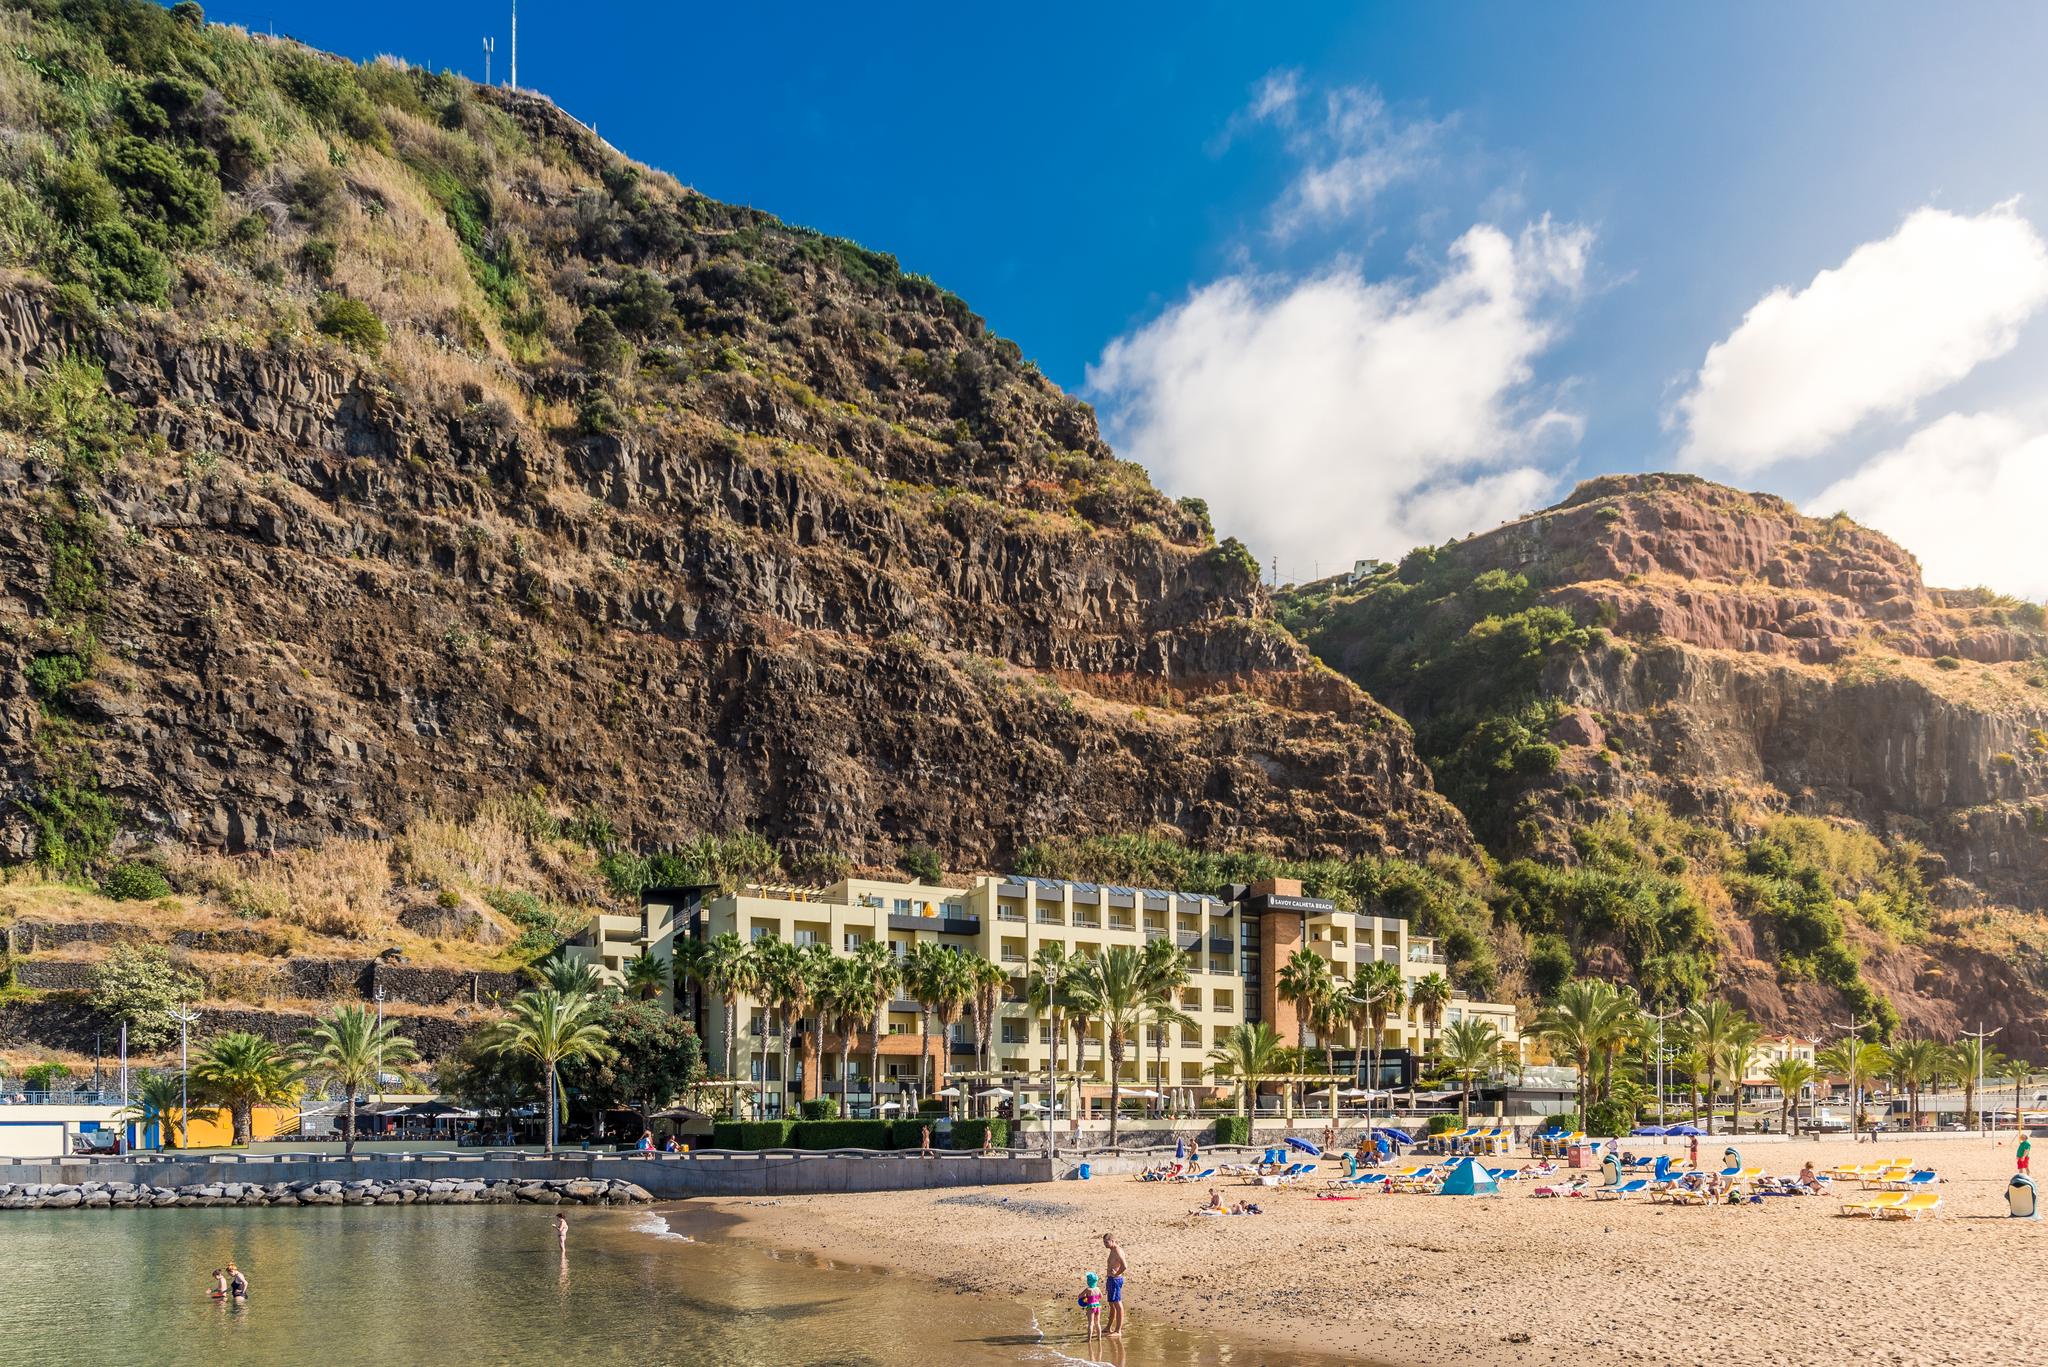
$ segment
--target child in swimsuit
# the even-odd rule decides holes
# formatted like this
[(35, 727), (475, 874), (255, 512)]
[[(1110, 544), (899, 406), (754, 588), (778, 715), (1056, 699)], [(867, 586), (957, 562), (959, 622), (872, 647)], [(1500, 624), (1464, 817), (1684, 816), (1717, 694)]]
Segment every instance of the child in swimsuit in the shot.
[(1101, 1320), (1103, 1301), (1098, 1274), (1089, 1271), (1085, 1278), (1085, 1287), (1078, 1300), (1078, 1304), (1087, 1311), (1088, 1318), (1088, 1338), (1092, 1341), (1101, 1337)]
[(212, 1272), (213, 1282), (213, 1287), (210, 1293), (211, 1298), (218, 1299), (226, 1299), (228, 1292), (228, 1283), (224, 1269), (216, 1268)]

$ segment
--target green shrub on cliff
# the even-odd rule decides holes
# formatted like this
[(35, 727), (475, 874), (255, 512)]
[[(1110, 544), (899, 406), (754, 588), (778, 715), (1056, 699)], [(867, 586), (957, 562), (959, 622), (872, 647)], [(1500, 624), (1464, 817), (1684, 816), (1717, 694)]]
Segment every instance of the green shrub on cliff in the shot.
[(101, 882), (100, 888), (103, 895), (115, 901), (150, 901), (170, 896), (173, 890), (162, 870), (155, 865), (141, 861), (129, 860), (116, 864)]
[(113, 1025), (127, 1024), (130, 1049), (140, 1053), (154, 1052), (178, 1037), (177, 1010), (199, 998), (200, 984), (196, 978), (176, 967), (164, 947), (115, 945), (94, 969), (91, 999), (94, 1009)]
[(337, 294), (322, 295), (315, 325), (318, 331), (341, 342), (352, 350), (374, 356), (381, 350), (386, 340), (386, 331), (382, 322), (365, 303)]

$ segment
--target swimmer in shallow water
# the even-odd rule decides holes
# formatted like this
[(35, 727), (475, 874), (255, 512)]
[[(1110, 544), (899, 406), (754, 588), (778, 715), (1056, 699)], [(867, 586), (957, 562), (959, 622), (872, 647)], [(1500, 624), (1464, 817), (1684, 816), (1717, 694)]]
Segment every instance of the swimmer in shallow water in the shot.
[(210, 1297), (214, 1299), (226, 1299), (228, 1295), (228, 1282), (225, 1270), (221, 1268), (215, 1268), (212, 1273), (213, 1285), (209, 1293)]

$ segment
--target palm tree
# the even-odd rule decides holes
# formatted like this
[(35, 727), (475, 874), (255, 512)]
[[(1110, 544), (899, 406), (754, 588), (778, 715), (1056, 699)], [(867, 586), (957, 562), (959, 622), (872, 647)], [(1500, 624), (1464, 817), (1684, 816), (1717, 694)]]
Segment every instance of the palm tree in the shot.
[(1435, 1034), (1442, 1020), (1445, 1008), (1452, 998), (1452, 985), (1442, 973), (1432, 972), (1417, 980), (1410, 992), (1411, 999), (1416, 1007), (1427, 1032), (1426, 1050), (1432, 1054), (1435, 1050)]
[(1311, 949), (1303, 947), (1295, 950), (1278, 974), (1276, 985), (1279, 997), (1294, 1004), (1297, 1015), (1297, 1048), (1305, 1051), (1315, 1005), (1327, 998), (1332, 989), (1328, 961)]
[(1240, 1082), (1237, 1115), (1245, 1115), (1259, 1079), (1278, 1072), (1285, 1047), (1277, 1034), (1268, 1023), (1237, 1023), (1207, 1055), (1213, 1075), (1219, 1079), (1235, 1079)]
[(1490, 1074), (1499, 1057), (1501, 1038), (1498, 1028), (1490, 1022), (1477, 1019), (1465, 1019), (1453, 1023), (1445, 1030), (1443, 1060), (1461, 1080), (1461, 1118), (1469, 1123), (1470, 1084), (1482, 1074)]
[[(1698, 1052), (1701, 1061), (1706, 1099), (1706, 1132), (1710, 1137), (1714, 1132), (1715, 1106), (1718, 1080), (1724, 1075), (1730, 1044), (1736, 1039), (1739, 1025), (1745, 1021), (1742, 1015), (1722, 999), (1695, 1001), (1687, 1007), (1681, 1023), (1688, 1045)], [(1740, 1086), (1737, 1080), (1738, 1100)]]
[(228, 1110), (232, 1121), (232, 1142), (239, 1147), (251, 1143), (253, 1135), (253, 1110), (258, 1105), (286, 1105), (299, 1094), (299, 1076), (279, 1046), (252, 1033), (232, 1032), (215, 1037), (191, 1067), (191, 1077), (208, 1101)]
[(529, 1058), (542, 1069), (547, 1098), (546, 1152), (552, 1154), (557, 1132), (558, 1066), (585, 1060), (602, 1061), (615, 1055), (604, 1028), (593, 1019), (601, 1005), (597, 999), (580, 993), (562, 994), (543, 988), (519, 994), (511, 1004), (509, 1017), (493, 1026), (489, 1046), (493, 1052)]
[(1046, 1021), (1048, 1045), (1046, 1081), (1046, 1135), (1048, 1156), (1054, 1152), (1056, 1136), (1053, 1115), (1057, 1102), (1057, 1068), (1063, 1031), (1062, 1016), (1064, 1012), (1066, 985), (1075, 968), (1059, 944), (1047, 943), (1040, 946), (1032, 959), (1025, 986), (1026, 1003), (1032, 1015)]
[(540, 986), (553, 990), (560, 994), (579, 993), (594, 995), (603, 988), (603, 980), (593, 963), (559, 952), (537, 964), (530, 970)]
[(640, 1000), (649, 1001), (658, 998), (669, 981), (669, 965), (648, 950), (643, 950), (625, 962), (624, 976), (627, 993)]
[(1368, 1084), (1361, 1074), (1360, 1085), (1378, 1089), (1385, 1027), (1392, 1013), (1404, 1008), (1406, 996), (1405, 985), (1398, 965), (1384, 960), (1376, 960), (1359, 966), (1351, 985), (1350, 997), (1355, 1011), (1362, 1013), (1370, 1029), (1372, 1081)]
[(1146, 1028), (1150, 1033), (1155, 1052), (1153, 1085), (1163, 1094), (1168, 1082), (1163, 1063), (1163, 1052), (1168, 1031), (1175, 1028), (1188, 1029), (1197, 1027), (1198, 1023), (1194, 1017), (1174, 1005), (1172, 997), (1162, 994), (1148, 998), (1145, 1016)]
[(852, 961), (858, 965), (858, 984), (865, 993), (872, 1027), (869, 1062), (870, 1115), (880, 1116), (880, 1055), (881, 1041), (887, 1033), (887, 1010), (902, 979), (902, 968), (886, 944), (877, 940), (867, 940), (855, 950)]
[(1690, 1120), (1696, 1124), (1700, 1117), (1700, 1083), (1706, 1069), (1704, 1055), (1688, 1042), (1672, 1054), (1671, 1066), (1673, 1071), (1684, 1075), (1687, 1080), (1687, 1088)]
[(1720, 1056), (1720, 1070), (1728, 1079), (1731, 1090), (1730, 1133), (1740, 1133), (1740, 1108), (1743, 1085), (1755, 1056), (1761, 1028), (1739, 1012), (1722, 1045)]
[(705, 988), (721, 998), (725, 1012), (725, 1053), (723, 1077), (733, 1079), (736, 1063), (737, 1016), (740, 997), (756, 989), (759, 979), (759, 961), (753, 946), (744, 941), (734, 932), (728, 931), (715, 936), (707, 945), (698, 975)]
[(932, 1091), (928, 1081), (931, 1018), (946, 990), (945, 981), (947, 952), (931, 941), (911, 945), (902, 965), (902, 980), (905, 991), (917, 1001), (920, 1025), (920, 1054), (918, 1072), (918, 1091), (920, 1101)]
[(801, 952), (794, 944), (774, 938), (765, 938), (754, 945), (758, 960), (757, 990), (768, 1013), (768, 1026), (777, 1041), (781, 1095), (779, 1114), (789, 1115), (788, 1097), (791, 1075), (790, 1061), (791, 1021), (798, 996), (802, 993), (803, 962)]
[(357, 1095), (374, 1089), (384, 1065), (412, 1062), (417, 1056), (412, 1040), (399, 1033), (397, 1021), (379, 1022), (373, 1010), (359, 1005), (342, 1005), (302, 1033), (297, 1060), (305, 1072), (326, 1077), (343, 1090), (345, 1097), (345, 1158), (352, 1161), (356, 1141)]
[(1950, 1049), (1952, 1073), (1960, 1079), (1965, 1093), (1965, 1125), (1977, 1125), (1974, 1105), (1979, 1078), (1993, 1076), (2006, 1065), (2002, 1054), (1982, 1038), (1975, 1036), (1962, 1036)]
[(1121, 1070), (1126, 1044), (1141, 1028), (1146, 1010), (1156, 1004), (1156, 993), (1147, 977), (1145, 958), (1138, 949), (1122, 945), (1110, 947), (1090, 962), (1083, 974), (1091, 1010), (1101, 1021), (1104, 1027), (1110, 1090), (1109, 1146), (1113, 1149), (1118, 1143)]
[(1146, 978), (1156, 998), (1151, 1026), (1154, 1031), (1154, 1084), (1163, 1087), (1166, 1081), (1163, 1058), (1167, 1026), (1191, 1026), (1196, 1023), (1177, 1007), (1179, 995), (1190, 979), (1190, 955), (1176, 946), (1171, 939), (1161, 936), (1145, 943), (1143, 951)]
[[(154, 1123), (158, 1128), (160, 1145), (183, 1149), (187, 1119), (182, 1109), (184, 1103), (179, 1076), (165, 1072), (145, 1072), (139, 1076), (131, 1101), (119, 1114), (119, 1118), (145, 1127)], [(217, 1112), (194, 1110), (193, 1114), (211, 1121)]]
[(1889, 1065), (1889, 1056), (1882, 1046), (1851, 1036), (1821, 1050), (1816, 1059), (1818, 1068), (1829, 1076), (1845, 1078), (1849, 1082), (1850, 1094), (1852, 1139), (1860, 1137), (1861, 1117), (1860, 1086), (1870, 1077), (1881, 1075)]
[[(1577, 1101), (1581, 1124), (1590, 1106), (1593, 1060), (1603, 1055), (1634, 1007), (1609, 983), (1593, 979), (1576, 979), (1566, 983), (1533, 1019), (1528, 1033), (1539, 1038), (1554, 1055), (1571, 1058), (1578, 1070)], [(1417, 983), (1418, 992), (1427, 980)]]
[(939, 966), (935, 969), (933, 1007), (939, 1025), (942, 1047), (936, 1065), (938, 1077), (937, 1090), (943, 1090), (949, 1085), (947, 1077), (950, 1071), (953, 1026), (972, 999), (974, 991), (971, 972), (963, 954), (949, 949), (941, 949)]
[(1815, 1067), (1804, 1059), (1785, 1057), (1776, 1061), (1767, 1068), (1765, 1075), (1781, 1092), (1781, 1133), (1797, 1134), (1797, 1121), (1794, 1103), (1798, 1095), (1815, 1077)]
[(970, 989), (969, 1007), (975, 1019), (977, 1071), (992, 1072), (994, 1030), (1005, 990), (1010, 982), (1010, 975), (1003, 967), (979, 953), (965, 955), (964, 965)]
[(1920, 1037), (1901, 1041), (1892, 1052), (1892, 1075), (1907, 1094), (1909, 1102), (1909, 1129), (1919, 1130), (1920, 1094), (1923, 1086), (1937, 1083), (1948, 1070), (1949, 1062), (1946, 1050), (1934, 1040)]
[[(694, 994), (704, 987), (703, 975), (709, 956), (709, 943), (688, 934), (677, 934), (672, 943), (672, 978), (677, 994), (677, 1009), (679, 1013), (687, 1011), (694, 1023), (696, 1018)], [(683, 999), (687, 988), (691, 993), (692, 999), (687, 1008)]]
[(835, 959), (831, 964), (821, 996), (821, 1008), (830, 1016), (840, 1036), (841, 1090), (842, 1112), (851, 1117), (851, 1081), (849, 1073), (849, 1056), (852, 1043), (863, 1021), (872, 1019), (872, 1002), (867, 985), (867, 969), (857, 956), (852, 958)]

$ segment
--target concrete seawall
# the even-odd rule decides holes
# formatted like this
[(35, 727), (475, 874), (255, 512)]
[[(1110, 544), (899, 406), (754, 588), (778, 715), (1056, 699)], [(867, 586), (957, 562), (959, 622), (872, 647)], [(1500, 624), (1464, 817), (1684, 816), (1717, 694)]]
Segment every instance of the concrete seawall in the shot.
[(968, 1154), (919, 1155), (851, 1150), (812, 1152), (777, 1150), (756, 1153), (716, 1151), (681, 1155), (649, 1155), (578, 1153), (515, 1156), (465, 1152), (362, 1156), (352, 1162), (332, 1154), (155, 1156), (0, 1162), (0, 1183), (78, 1186), (88, 1182), (144, 1184), (160, 1188), (187, 1189), (222, 1183), (453, 1181), (520, 1182), (611, 1180), (635, 1183), (659, 1199), (715, 1195), (787, 1195), (1009, 1184), (1052, 1180), (1055, 1168), (1044, 1157)]

